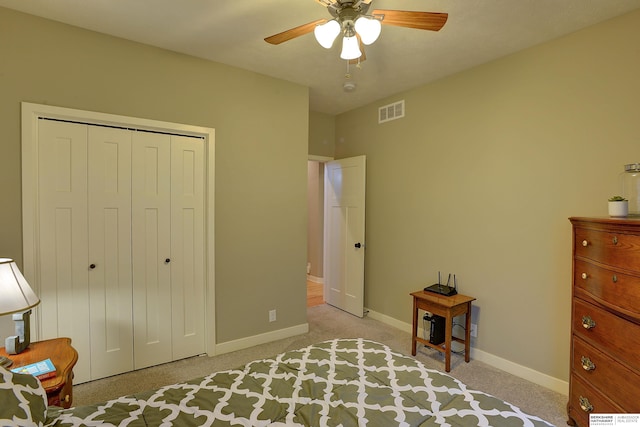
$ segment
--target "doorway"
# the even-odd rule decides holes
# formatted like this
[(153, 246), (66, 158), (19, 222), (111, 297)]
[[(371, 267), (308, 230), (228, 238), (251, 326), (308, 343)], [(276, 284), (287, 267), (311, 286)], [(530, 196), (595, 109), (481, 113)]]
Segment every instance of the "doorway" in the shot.
[(366, 168), (366, 157), (362, 155), (338, 160), (325, 158), (321, 159), (308, 158), (308, 253), (307, 278), (322, 283), (323, 300), (327, 303), (362, 318), (364, 311), (365, 204)]
[(314, 156), (310, 156), (308, 162), (308, 198), (307, 261), (307, 307), (324, 304), (323, 256), (324, 222), (324, 162), (331, 160), (331, 158), (327, 158)]

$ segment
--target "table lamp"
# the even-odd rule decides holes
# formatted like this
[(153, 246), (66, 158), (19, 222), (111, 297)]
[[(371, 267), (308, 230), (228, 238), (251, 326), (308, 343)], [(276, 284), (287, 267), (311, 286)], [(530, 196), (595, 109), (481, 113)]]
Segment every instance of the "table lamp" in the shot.
[[(7, 337), (5, 341), (5, 351), (9, 354), (18, 354), (27, 348), (30, 342), (30, 320), (31, 308), (39, 304), (40, 300), (31, 288), (13, 260), (6, 258), (0, 258), (0, 315), (13, 314), (13, 319), (16, 323), (15, 328), (16, 332), (16, 336)], [(0, 357), (0, 366), (7, 367), (11, 365), (12, 361), (8, 358), (4, 357)]]

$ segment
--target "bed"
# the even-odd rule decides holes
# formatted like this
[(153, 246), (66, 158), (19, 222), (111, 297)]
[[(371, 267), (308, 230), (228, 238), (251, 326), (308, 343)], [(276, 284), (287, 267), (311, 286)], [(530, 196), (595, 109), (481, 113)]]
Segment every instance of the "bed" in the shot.
[[(45, 408), (32, 396), (39, 396), (47, 402), (34, 377), (21, 378), (20, 392), (16, 391), (17, 408), (11, 425), (76, 426), (252, 426), (428, 426), (442, 425), (459, 426), (552, 426), (540, 418), (526, 414), (516, 407), (486, 393), (468, 389), (463, 383), (444, 373), (429, 369), (415, 359), (393, 351), (383, 344), (363, 339), (335, 339), (281, 354), (272, 358), (253, 361), (240, 368), (218, 372), (183, 383), (170, 385), (151, 391), (125, 396), (103, 403), (66, 409), (53, 407)], [(0, 424), (4, 426), (1, 419), (8, 416), (4, 403), (0, 409)], [(0, 385), (0, 392), (7, 389), (7, 375)], [(37, 417), (28, 413), (34, 404)], [(31, 424), (19, 424), (31, 416)]]

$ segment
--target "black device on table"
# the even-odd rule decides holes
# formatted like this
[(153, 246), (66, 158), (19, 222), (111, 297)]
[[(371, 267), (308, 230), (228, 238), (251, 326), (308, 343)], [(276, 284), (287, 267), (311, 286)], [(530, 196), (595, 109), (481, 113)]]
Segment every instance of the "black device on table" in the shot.
[(445, 296), (452, 296), (457, 294), (457, 284), (456, 279), (454, 274), (454, 287), (449, 286), (451, 278), (451, 274), (449, 274), (448, 279), (446, 285), (441, 284), (441, 279), (440, 272), (438, 272), (438, 283), (424, 288), (424, 291), (431, 292)]

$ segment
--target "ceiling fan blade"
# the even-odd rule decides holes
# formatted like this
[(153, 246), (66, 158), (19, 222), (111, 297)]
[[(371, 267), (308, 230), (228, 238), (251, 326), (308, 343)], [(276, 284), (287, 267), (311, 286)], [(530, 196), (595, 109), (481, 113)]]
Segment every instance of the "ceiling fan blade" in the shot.
[(438, 31), (444, 26), (448, 18), (448, 13), (424, 12), (376, 9), (372, 13), (373, 16), (383, 16), (382, 24), (425, 30)]
[(314, 21), (285, 31), (268, 37), (264, 39), (268, 43), (276, 45), (292, 39), (309, 33), (313, 31), (317, 25), (327, 22), (327, 19), (320, 19), (315, 21)]

